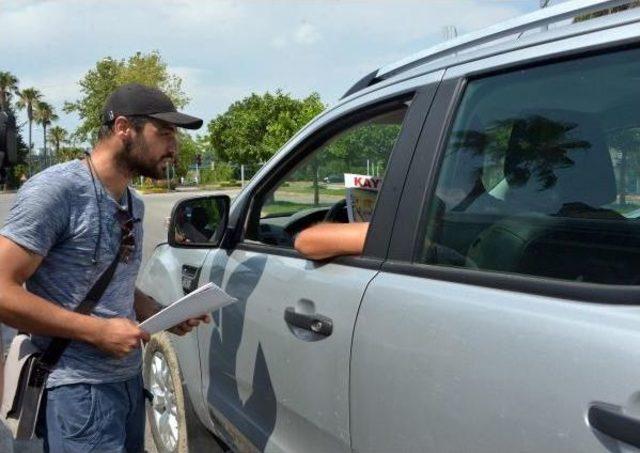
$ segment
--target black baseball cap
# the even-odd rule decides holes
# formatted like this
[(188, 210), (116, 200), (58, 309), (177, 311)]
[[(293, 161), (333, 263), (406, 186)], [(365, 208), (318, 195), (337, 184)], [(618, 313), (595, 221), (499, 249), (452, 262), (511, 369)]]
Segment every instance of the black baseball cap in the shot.
[(103, 109), (102, 120), (102, 124), (108, 124), (115, 120), (117, 116), (146, 116), (167, 122), (181, 128), (192, 129), (198, 129), (203, 125), (203, 120), (177, 111), (176, 107), (168, 96), (158, 89), (135, 83), (129, 83), (121, 86), (114, 91), (108, 98)]

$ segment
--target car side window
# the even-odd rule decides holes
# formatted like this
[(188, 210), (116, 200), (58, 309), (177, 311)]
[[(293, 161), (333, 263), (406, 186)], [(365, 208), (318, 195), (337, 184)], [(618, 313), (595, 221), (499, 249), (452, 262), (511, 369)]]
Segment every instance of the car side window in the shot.
[(634, 49), (530, 68), (469, 81), (461, 101), (441, 161), (435, 193), (427, 210), (425, 234), (418, 260), (427, 264), (520, 274), (580, 282), (626, 285), (640, 284), (640, 168), (640, 86), (632, 82), (640, 71), (640, 51)]
[(368, 221), (373, 210), (391, 152), (398, 138), (409, 103), (397, 103), (390, 110), (378, 113), (337, 133), (311, 152), (268, 191), (253, 208), (255, 213), (249, 218), (258, 224), (249, 227), (246, 239), (266, 244), (291, 248), (296, 234), (306, 228), (321, 221), (340, 222), (355, 222)]

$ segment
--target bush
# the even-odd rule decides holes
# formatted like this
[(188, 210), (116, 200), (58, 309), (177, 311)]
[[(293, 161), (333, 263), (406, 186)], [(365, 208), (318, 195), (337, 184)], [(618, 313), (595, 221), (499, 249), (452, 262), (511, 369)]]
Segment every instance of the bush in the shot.
[(233, 179), (233, 174), (234, 170), (229, 164), (225, 163), (217, 163), (213, 170), (205, 168), (200, 168), (200, 184), (210, 184), (221, 183), (225, 181), (229, 181)]
[[(154, 180), (150, 178), (144, 178), (143, 183), (136, 186), (139, 189), (149, 192), (160, 192), (168, 190), (167, 180)], [(172, 180), (169, 185), (169, 190), (175, 190), (177, 184), (175, 180)]]

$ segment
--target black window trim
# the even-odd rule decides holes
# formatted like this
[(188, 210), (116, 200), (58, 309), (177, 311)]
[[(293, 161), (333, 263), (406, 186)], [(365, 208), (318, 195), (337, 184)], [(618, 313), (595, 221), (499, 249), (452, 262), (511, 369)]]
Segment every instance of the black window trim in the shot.
[(381, 267), (381, 271), (396, 274), (426, 278), (437, 280), (528, 294), (562, 299), (570, 301), (606, 304), (611, 305), (640, 305), (640, 286), (611, 285), (560, 280), (546, 277), (539, 277), (520, 274), (469, 269), (419, 263), (413, 263), (393, 261), (385, 261)]
[[(255, 206), (270, 189), (296, 165), (335, 134), (369, 118), (390, 111), (411, 99), (411, 104), (405, 116), (401, 132), (389, 158), (385, 180), (378, 200), (392, 200), (377, 204), (372, 217), (363, 255), (337, 257), (329, 260), (333, 263), (374, 269), (379, 269), (383, 259), (386, 255), (388, 240), (395, 221), (395, 213), (407, 173), (407, 169), (415, 152), (417, 143), (439, 82), (434, 82), (423, 86), (402, 90), (377, 99), (337, 118), (296, 147), (299, 152), (292, 152), (288, 158), (266, 175), (247, 197), (242, 215), (237, 224), (244, 225), (235, 242), (225, 247), (274, 255), (307, 259), (294, 249), (265, 244), (246, 239), (244, 233), (250, 226), (251, 222), (258, 223), (250, 217), (258, 212)], [(385, 214), (389, 208), (383, 209), (378, 206), (388, 206), (394, 209), (393, 215)], [(386, 181), (397, 181), (393, 186)]]
[[(397, 217), (404, 220), (394, 225), (388, 257), (381, 267), (381, 271), (396, 274), (424, 277), (439, 280), (582, 302), (618, 305), (640, 305), (640, 285), (615, 285), (578, 282), (520, 274), (461, 268), (421, 263), (416, 261), (422, 250), (427, 211), (434, 193), (448, 137), (469, 81), (527, 68), (558, 63), (564, 61), (592, 57), (602, 54), (638, 48), (637, 43), (633, 45), (598, 46), (590, 49), (580, 49), (574, 52), (564, 52), (551, 58), (513, 63), (467, 74), (456, 78), (443, 80), (439, 86), (416, 149), (414, 159), (400, 202)], [(428, 169), (427, 175), (420, 175), (419, 168)]]

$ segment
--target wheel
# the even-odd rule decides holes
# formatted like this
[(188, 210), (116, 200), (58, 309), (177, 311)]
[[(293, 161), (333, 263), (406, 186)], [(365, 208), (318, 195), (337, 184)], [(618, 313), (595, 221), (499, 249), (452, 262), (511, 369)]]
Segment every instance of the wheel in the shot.
[(188, 453), (191, 446), (191, 451), (205, 451), (201, 448), (206, 446), (206, 451), (223, 453), (226, 449), (221, 447), (214, 437), (201, 423), (191, 409), (190, 402), (186, 401), (182, 383), (182, 379), (175, 351), (167, 333), (161, 333), (153, 336), (145, 348), (143, 370), (143, 375), (146, 388), (153, 394), (153, 402), (147, 406), (147, 418), (155, 445), (159, 453)]

